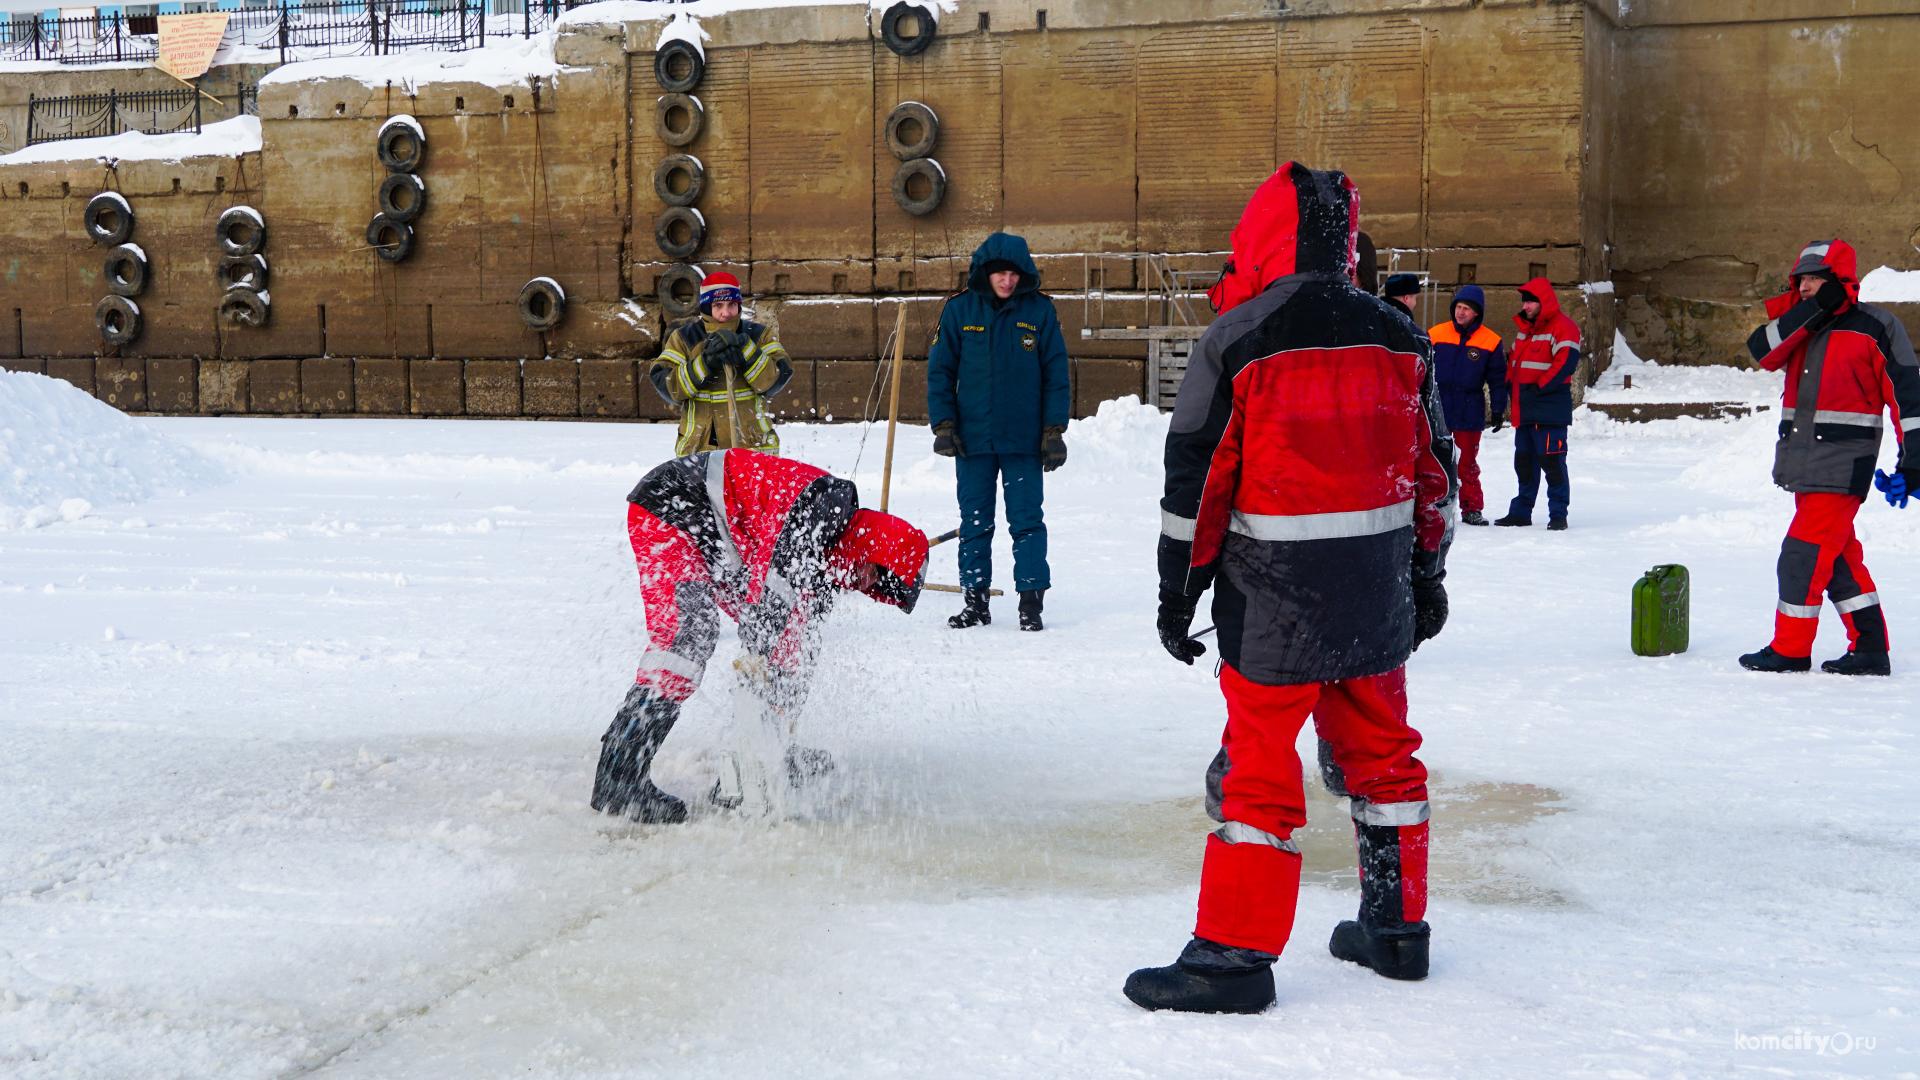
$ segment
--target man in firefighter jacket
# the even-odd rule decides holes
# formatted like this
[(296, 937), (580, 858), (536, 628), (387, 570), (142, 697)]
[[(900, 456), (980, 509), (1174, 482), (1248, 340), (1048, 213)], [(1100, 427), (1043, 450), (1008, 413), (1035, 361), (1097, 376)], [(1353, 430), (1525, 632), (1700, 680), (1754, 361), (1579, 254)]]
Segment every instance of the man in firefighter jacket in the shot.
[(741, 447), (777, 454), (780, 445), (769, 409), (769, 400), (783, 389), (794, 373), (786, 352), (767, 326), (742, 318), (742, 292), (734, 275), (714, 272), (702, 281), (699, 299), (700, 316), (670, 330), (661, 354), (648, 368), (649, 379), (661, 397), (682, 413), (674, 453), (685, 455), (705, 450)]
[[(1853, 531), (1854, 518), (1873, 484), (1881, 487), (1892, 504), (1904, 506), (1908, 492), (1920, 487), (1920, 447), (1906, 438), (1920, 428), (1920, 366), (1903, 325), (1886, 310), (1859, 302), (1855, 251), (1838, 239), (1808, 244), (1791, 270), (1792, 290), (1767, 302), (1768, 323), (1750, 336), (1748, 349), (1764, 369), (1786, 373), (1773, 480), (1794, 495), (1796, 509), (1777, 563), (1779, 595), (1773, 640), (1766, 648), (1739, 658), (1743, 667), (1760, 671), (1808, 671), (1823, 597), (1831, 598), (1847, 631), (1848, 653), (1822, 665), (1823, 671), (1853, 675), (1889, 675), (1888, 635), (1879, 596)], [(1890, 409), (1901, 452), (1896, 474), (1874, 479), (1884, 413)]]
[[(746, 449), (703, 452), (670, 460), (650, 471), (628, 495), (628, 530), (637, 563), (649, 641), (631, 689), (605, 736), (591, 803), (595, 809), (648, 822), (680, 822), (687, 816), (683, 802), (655, 787), (648, 774), (656, 751), (678, 719), (681, 705), (697, 690), (718, 637), (722, 612), (737, 623), (742, 647), (768, 679), (774, 705), (786, 711), (797, 707), (804, 696), (812, 664), (812, 632), (840, 592), (853, 590), (911, 613), (921, 591), (928, 549), (925, 534), (899, 518), (859, 507), (856, 486), (813, 466)], [(788, 769), (797, 771), (790, 747)]]
[(1483, 323), (1485, 298), (1482, 289), (1469, 283), (1458, 290), (1453, 297), (1450, 320), (1431, 328), (1429, 334), (1442, 407), (1458, 454), (1461, 520), (1468, 525), (1483, 526), (1489, 524), (1483, 514), (1484, 498), (1477, 455), (1489, 413), (1496, 433), (1503, 422), (1508, 398), (1505, 351), (1501, 338)]
[(1452, 460), (1424, 338), (1408, 319), (1356, 288), (1350, 276), (1360, 200), (1346, 175), (1288, 163), (1256, 191), (1233, 235), (1233, 255), (1211, 297), (1220, 314), (1195, 346), (1170, 424), (1159, 550), (1159, 634), (1174, 657), (1190, 665), (1206, 648), (1189, 634), (1199, 597), (1211, 586), (1227, 715), (1223, 746), (1207, 773), (1208, 809), (1220, 826), (1206, 841), (1195, 935), (1173, 965), (1133, 972), (1124, 993), (1146, 1009), (1256, 1013), (1274, 1000), (1271, 966), (1290, 939), (1302, 863), (1292, 832), (1306, 821), (1297, 733), (1310, 715), (1346, 780), (1363, 879), (1359, 918), (1339, 924), (1329, 944), (1333, 955), (1401, 980), (1425, 977), (1429, 930), (1424, 921), (1428, 811), (1425, 768), (1414, 755), (1422, 739), (1408, 724), (1404, 664), (1417, 644), (1437, 633), (1445, 620), (1444, 559), (1452, 528)]
[(1519, 485), (1507, 515), (1493, 522), (1500, 526), (1530, 526), (1543, 471), (1547, 479), (1550, 530), (1566, 530), (1570, 491), (1566, 462), (1568, 433), (1573, 409), (1571, 381), (1581, 359), (1579, 326), (1561, 312), (1552, 285), (1542, 276), (1520, 287), (1521, 313), (1514, 318), (1517, 330), (1508, 366), (1515, 444), (1514, 465)]

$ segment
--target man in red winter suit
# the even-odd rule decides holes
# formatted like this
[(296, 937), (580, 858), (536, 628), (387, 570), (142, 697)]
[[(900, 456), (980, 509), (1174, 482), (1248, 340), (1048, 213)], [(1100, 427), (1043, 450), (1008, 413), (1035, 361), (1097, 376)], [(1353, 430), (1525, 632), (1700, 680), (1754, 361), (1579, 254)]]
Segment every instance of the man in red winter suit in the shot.
[[(856, 486), (811, 465), (746, 449), (705, 451), (670, 460), (650, 471), (628, 495), (628, 529), (640, 575), (649, 642), (628, 695), (605, 736), (591, 803), (594, 809), (646, 822), (673, 823), (686, 819), (685, 803), (655, 786), (648, 774), (656, 751), (679, 717), (681, 704), (695, 693), (718, 639), (721, 613), (737, 621), (743, 651), (759, 660), (773, 703), (784, 710), (799, 706), (812, 668), (810, 634), (841, 591), (857, 591), (911, 613), (921, 590), (929, 545), (924, 533), (895, 516), (859, 508)], [(787, 769), (796, 776), (830, 767), (821, 761), (799, 761), (789, 746)]]
[(1306, 821), (1297, 735), (1310, 715), (1350, 793), (1362, 878), (1359, 918), (1339, 924), (1329, 944), (1333, 954), (1395, 979), (1419, 979), (1427, 973), (1426, 875), (1428, 806), (1419, 735), (1408, 725), (1404, 664), (1417, 644), (1438, 633), (1445, 620), (1444, 557), (1452, 533), (1454, 456), (1437, 397), (1427, 341), (1407, 318), (1353, 285), (1359, 195), (1345, 174), (1288, 163), (1256, 191), (1233, 235), (1233, 256), (1212, 296), (1218, 316), (1194, 349), (1169, 427), (1161, 544), (1159, 636), (1175, 658), (1189, 664), (1206, 649), (1188, 636), (1199, 596), (1212, 587), (1228, 718), (1221, 750), (1207, 773), (1209, 811), (1222, 826), (1207, 839), (1195, 935), (1173, 965), (1133, 972), (1124, 993), (1146, 1009), (1256, 1013), (1274, 1002), (1272, 966), (1291, 934), (1302, 862), (1291, 833)]
[(1887, 629), (1877, 590), (1864, 564), (1852, 522), (1873, 484), (1884, 412), (1891, 409), (1902, 453), (1896, 473), (1877, 481), (1891, 503), (1902, 507), (1920, 481), (1920, 448), (1905, 437), (1920, 427), (1920, 368), (1902, 323), (1884, 309), (1859, 303), (1855, 251), (1838, 239), (1808, 244), (1790, 272), (1793, 289), (1766, 302), (1770, 322), (1749, 337), (1750, 352), (1767, 371), (1785, 370), (1784, 412), (1775, 453), (1774, 482), (1795, 495), (1795, 511), (1777, 566), (1779, 596), (1773, 641), (1761, 650), (1739, 657), (1743, 668), (1773, 672), (1809, 671), (1823, 596), (1832, 600), (1848, 633), (1848, 653), (1821, 665), (1825, 672), (1852, 675), (1890, 675)]

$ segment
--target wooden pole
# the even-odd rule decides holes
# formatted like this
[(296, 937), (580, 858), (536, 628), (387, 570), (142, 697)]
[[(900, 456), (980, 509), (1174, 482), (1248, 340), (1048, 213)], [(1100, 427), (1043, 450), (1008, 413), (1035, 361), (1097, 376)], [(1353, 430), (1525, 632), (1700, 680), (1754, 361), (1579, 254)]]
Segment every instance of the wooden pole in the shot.
[(889, 416), (880, 507), (881, 512), (887, 512), (889, 504), (891, 469), (893, 458), (899, 403), (901, 366), (904, 342), (906, 304), (904, 296), (900, 302), (899, 313), (896, 326)]

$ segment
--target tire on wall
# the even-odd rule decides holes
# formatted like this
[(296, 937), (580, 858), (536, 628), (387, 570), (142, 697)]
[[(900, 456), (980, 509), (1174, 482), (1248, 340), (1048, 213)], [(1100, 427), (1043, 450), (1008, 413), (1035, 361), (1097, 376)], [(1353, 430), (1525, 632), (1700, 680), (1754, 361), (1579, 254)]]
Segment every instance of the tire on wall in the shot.
[[(681, 263), (672, 267), (660, 277), (658, 284), (658, 298), (664, 312), (669, 318), (676, 319), (686, 318), (698, 312), (700, 285), (705, 276), (701, 268)], [(685, 296), (681, 296), (683, 285)]]
[[(937, 21), (928, 9), (905, 2), (896, 2), (888, 8), (881, 21), (881, 35), (888, 48), (898, 56), (913, 56), (925, 51), (933, 42), (937, 29)], [(910, 16), (917, 24), (917, 32), (910, 37), (902, 33), (902, 25)]]
[(393, 263), (403, 261), (410, 254), (414, 238), (413, 231), (408, 223), (395, 221), (383, 214), (377, 214), (369, 223), (366, 233), (367, 242), (381, 259)]
[(704, 59), (700, 51), (690, 42), (677, 39), (669, 42), (655, 53), (654, 71), (658, 85), (668, 93), (686, 93), (696, 88), (704, 76)]
[(376, 138), (376, 151), (381, 164), (391, 172), (415, 172), (423, 162), (426, 144), (424, 130), (411, 115), (400, 114), (391, 118), (380, 128)]
[(705, 238), (704, 218), (697, 209), (689, 207), (671, 207), (660, 215), (656, 221), (655, 236), (660, 250), (670, 258), (678, 261), (690, 258), (698, 251)]
[(412, 173), (394, 173), (386, 177), (379, 187), (376, 199), (379, 212), (393, 220), (409, 224), (423, 211), (427, 202), (427, 187), (419, 177)]
[(138, 338), (141, 328), (141, 314), (138, 305), (128, 298), (117, 295), (108, 295), (100, 300), (95, 309), (95, 322), (104, 343), (110, 346), (121, 346), (129, 344)]
[[(704, 165), (698, 158), (688, 154), (671, 154), (661, 160), (654, 171), (653, 185), (657, 196), (664, 205), (675, 207), (687, 207), (695, 205), (703, 193), (705, 178)], [(684, 177), (681, 189), (675, 190), (676, 176)]]
[(704, 110), (699, 98), (683, 93), (662, 94), (656, 101), (654, 126), (656, 135), (662, 142), (672, 146), (687, 146), (698, 137), (704, 125)]
[(149, 264), (143, 250), (136, 244), (124, 243), (110, 250), (105, 258), (102, 271), (103, 280), (111, 293), (124, 297), (138, 296), (144, 289), (149, 281)]
[(943, 199), (947, 186), (946, 174), (937, 161), (931, 158), (919, 158), (903, 163), (893, 178), (892, 189), (897, 205), (906, 212), (915, 216), (924, 216), (937, 208)]
[(265, 226), (258, 212), (247, 206), (235, 206), (222, 213), (216, 225), (216, 240), (224, 255), (230, 257), (239, 257), (252, 255), (260, 251), (264, 244)]
[(104, 191), (92, 197), (87, 204), (83, 215), (85, 230), (95, 243), (116, 246), (127, 242), (135, 229), (135, 216), (128, 201), (116, 192)]
[(264, 293), (242, 286), (229, 289), (224, 293), (218, 309), (218, 318), (229, 325), (256, 327), (265, 324), (270, 306)]
[(263, 292), (268, 286), (268, 268), (265, 256), (257, 253), (249, 256), (224, 258), (216, 266), (216, 284), (222, 293), (236, 287), (241, 287)]
[(558, 325), (564, 316), (566, 309), (566, 296), (562, 287), (554, 279), (547, 277), (536, 277), (525, 284), (518, 297), (518, 305), (521, 318), (530, 329), (541, 331), (549, 330)]
[(938, 139), (939, 121), (932, 109), (922, 103), (910, 101), (895, 106), (886, 120), (885, 135), (889, 149), (898, 160), (905, 161), (930, 156)]

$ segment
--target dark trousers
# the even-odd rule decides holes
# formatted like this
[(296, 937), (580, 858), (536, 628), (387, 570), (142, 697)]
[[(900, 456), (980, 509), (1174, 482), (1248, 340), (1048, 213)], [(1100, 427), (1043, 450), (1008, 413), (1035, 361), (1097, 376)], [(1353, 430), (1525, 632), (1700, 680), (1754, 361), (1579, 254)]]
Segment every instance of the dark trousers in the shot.
[(1568, 511), (1570, 488), (1566, 464), (1568, 427), (1524, 424), (1514, 427), (1515, 447), (1514, 467), (1518, 480), (1518, 492), (1510, 505), (1510, 513), (1530, 518), (1538, 496), (1541, 473), (1546, 474), (1549, 518), (1564, 518)]
[(962, 588), (985, 589), (991, 585), (991, 549), (996, 517), (995, 477), (999, 478), (1005, 494), (1006, 516), (1013, 545), (1015, 586), (1017, 591), (1042, 590), (1051, 587), (1047, 558), (1047, 534), (1042, 515), (1043, 485), (1040, 455), (975, 454), (956, 458), (957, 497), (961, 515), (958, 561)]

